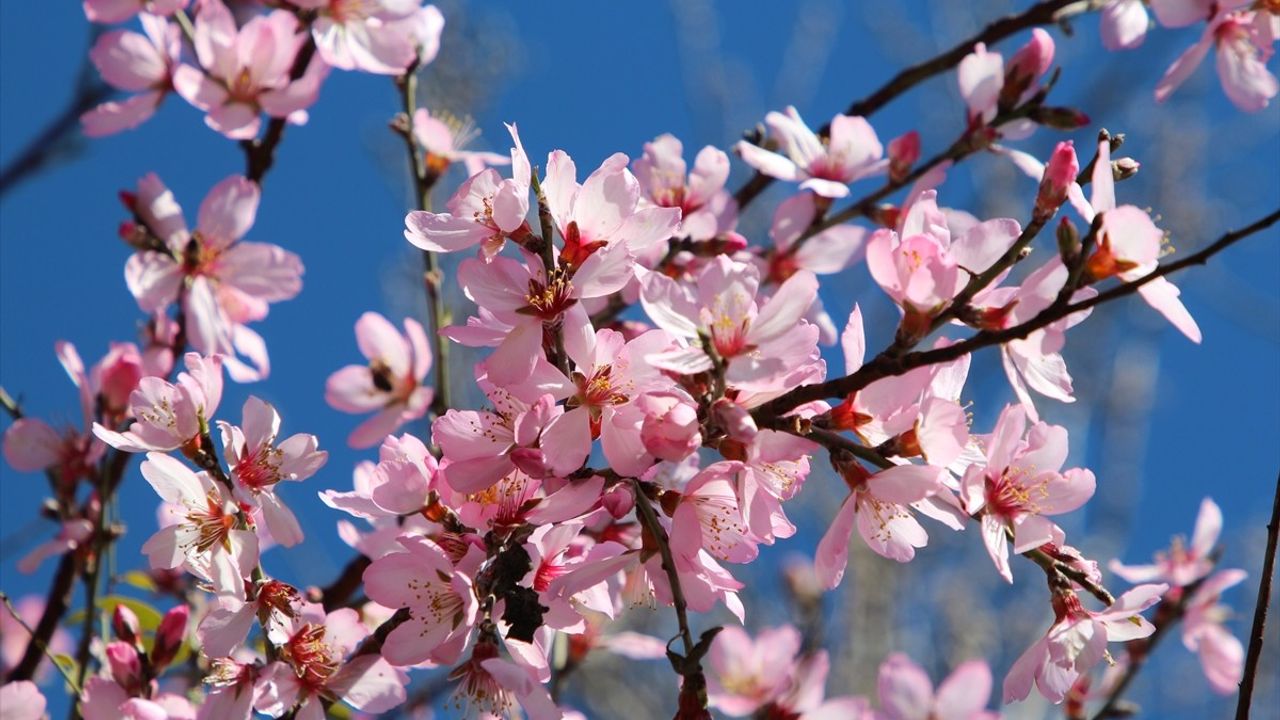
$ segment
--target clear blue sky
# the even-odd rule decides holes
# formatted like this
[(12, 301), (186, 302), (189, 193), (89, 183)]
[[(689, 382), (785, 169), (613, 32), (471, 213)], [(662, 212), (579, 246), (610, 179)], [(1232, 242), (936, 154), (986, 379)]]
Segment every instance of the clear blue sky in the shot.
[[(481, 75), (483, 102), (472, 109), (488, 149), (506, 150), (502, 122), (516, 121), (536, 163), (552, 148), (565, 148), (585, 171), (616, 150), (636, 156), (644, 142), (665, 131), (679, 135), (689, 151), (711, 142), (725, 147), (767, 111), (794, 102), (815, 127), (898, 69), (962, 38), (982, 24), (950, 2), (875, 3), (875, 9), (832, 2), (708, 4), (690, 4), (679, 22), (670, 4), (608, 5), (578, 1), (549, 6), (505, 1), (471, 9), (467, 28), (445, 9), (448, 24), (445, 54), (464, 45), (503, 73)], [(1205, 344), (1194, 347), (1135, 300), (1106, 311), (1069, 340), (1089, 346), (1070, 356), (1078, 387), (1093, 387), (1089, 410), (1043, 402), (1046, 419), (1072, 425), (1074, 462), (1128, 473), (1108, 497), (1106, 515), (1085, 516), (1112, 533), (1106, 547), (1135, 562), (1189, 528), (1201, 497), (1212, 493), (1228, 518), (1227, 560), (1252, 564), (1280, 457), (1280, 231), (1274, 228), (1214, 259), (1212, 267), (1175, 278), (1204, 330)], [(350, 469), (363, 457), (342, 444), (356, 420), (326, 407), (322, 383), (332, 370), (358, 359), (351, 324), (366, 309), (398, 317), (420, 310), (412, 275), (419, 259), (400, 235), (406, 199), (400, 148), (384, 127), (397, 105), (389, 79), (335, 72), (326, 85), (308, 126), (288, 129), (250, 239), (277, 243), (301, 255), (307, 268), (301, 296), (276, 306), (257, 328), (269, 343), (274, 375), (259, 385), (228, 389), (222, 416), (236, 420), (245, 393), (254, 392), (279, 406), (286, 432), (314, 432), (331, 454), (328, 466), (306, 485), (285, 490), (309, 534), (306, 546), (266, 557), (270, 570), (300, 583), (325, 583), (349, 554), (331, 529), (338, 516), (316, 500), (314, 490), (350, 487)], [(92, 363), (112, 340), (131, 340), (140, 315), (122, 280), (127, 251), (114, 232), (124, 215), (115, 194), (154, 170), (172, 187), (191, 219), (209, 186), (244, 167), (238, 147), (203, 126), (198, 112), (173, 96), (141, 130), (83, 144), (75, 156), (47, 170), (0, 200), (0, 381), (34, 416), (76, 422), (75, 394), (52, 355), (55, 340), (70, 339)], [(1097, 123), (1130, 135), (1124, 151), (1144, 162), (1138, 178), (1120, 185), (1121, 196), (1167, 218), (1199, 218), (1195, 232), (1165, 223), (1179, 252), (1193, 251), (1223, 232), (1272, 211), (1280, 200), (1280, 108), (1245, 117), (1229, 106), (1208, 62), (1166, 107), (1149, 98), (1160, 73), (1197, 31), (1158, 32), (1135, 54), (1104, 55), (1092, 21), (1084, 20), (1072, 39), (1055, 32), (1066, 71), (1054, 98), (1083, 108)], [(77, 3), (5, 3), (0, 7), (0, 164), (8, 161), (63, 105), (80, 67), (87, 27)], [(18, 575), (13, 563), (48, 525), (26, 530), (44, 493), (42, 477), (20, 475), (0, 469), (0, 587), (16, 596), (46, 588), (53, 562), (32, 577)], [(883, 141), (913, 127), (922, 131), (927, 156), (959, 133), (963, 112), (948, 74), (873, 117)], [(1002, 208), (1021, 218), (1035, 190), (996, 157), (981, 157), (942, 190), (944, 203), (965, 209)], [(129, 533), (121, 545), (124, 562), (141, 562), (137, 549), (153, 529), (154, 496), (135, 474), (121, 493)], [(823, 291), (827, 305), (842, 325), (855, 298), (888, 318), (865, 270), (857, 265)], [(975, 399), (976, 429), (988, 429), (1008, 392), (989, 353), (966, 397)], [(1149, 427), (1124, 420), (1125, 392), (1154, 370)], [(808, 529), (786, 548), (810, 552), (826, 519), (797, 517)], [(1043, 131), (1021, 147), (1043, 155), (1061, 135)], [(1229, 598), (1243, 614), (1252, 607), (1252, 581)], [(762, 240), (763, 215), (754, 214), (743, 224), (752, 240)], [(869, 327), (872, 341), (888, 341), (892, 328)], [(1072, 135), (1086, 149), (1096, 129)], [(992, 3), (985, 18), (1008, 9), (1009, 3)]]

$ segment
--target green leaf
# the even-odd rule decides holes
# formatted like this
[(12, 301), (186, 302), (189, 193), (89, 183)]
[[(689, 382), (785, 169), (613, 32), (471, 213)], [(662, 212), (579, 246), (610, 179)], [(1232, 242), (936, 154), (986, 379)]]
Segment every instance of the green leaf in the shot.
[(98, 600), (97, 607), (107, 613), (113, 613), (117, 606), (124, 605), (137, 615), (141, 629), (145, 631), (154, 631), (159, 625), (163, 616), (159, 611), (144, 601), (119, 595), (109, 595)]
[(150, 574), (137, 570), (126, 573), (121, 579), (121, 581), (131, 586), (147, 592), (154, 592), (158, 589)]

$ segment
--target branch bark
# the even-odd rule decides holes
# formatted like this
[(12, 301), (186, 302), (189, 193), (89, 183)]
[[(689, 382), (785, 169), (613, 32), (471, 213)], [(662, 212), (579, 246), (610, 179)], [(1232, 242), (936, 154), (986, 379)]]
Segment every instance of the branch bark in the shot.
[(1266, 622), (1276, 559), (1278, 534), (1280, 534), (1280, 475), (1278, 475), (1271, 517), (1267, 527), (1267, 542), (1249, 642), (1237, 705), (1236, 720), (1246, 720), (1250, 717), (1252, 696), (1264, 640)]

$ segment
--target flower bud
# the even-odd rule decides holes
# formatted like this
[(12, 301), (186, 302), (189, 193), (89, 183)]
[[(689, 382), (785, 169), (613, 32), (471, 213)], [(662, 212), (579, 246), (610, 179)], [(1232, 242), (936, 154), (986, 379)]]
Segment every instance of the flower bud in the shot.
[(909, 173), (912, 166), (919, 160), (921, 153), (921, 145), (919, 133), (913, 130), (896, 137), (888, 143), (889, 173), (890, 180), (894, 182), (902, 182)]
[(1091, 122), (1088, 115), (1077, 109), (1065, 107), (1042, 106), (1034, 109), (1031, 114), (1031, 119), (1038, 124), (1054, 129), (1071, 131), (1086, 126)]
[(109, 352), (100, 362), (96, 369), (99, 374), (99, 392), (105, 411), (112, 415), (121, 414), (127, 411), (130, 396), (144, 375), (143, 360), (136, 346), (131, 343), (113, 343)]
[(622, 519), (633, 509), (635, 499), (631, 488), (625, 484), (617, 484), (604, 493), (602, 500), (602, 505), (614, 519)]
[(1004, 108), (1015, 108), (1024, 101), (1031, 90), (1036, 87), (1036, 81), (1047, 72), (1053, 61), (1055, 48), (1052, 36), (1038, 28), (1033, 31), (1032, 38), (1014, 54), (1005, 67), (1005, 76), (998, 103)]
[(1079, 170), (1078, 160), (1071, 141), (1062, 141), (1056, 146), (1046, 166), (1041, 180), (1034, 210), (1033, 217), (1043, 222), (1053, 215), (1066, 199), (1068, 190), (1075, 181)]
[(644, 415), (641, 427), (641, 440), (647, 452), (660, 459), (676, 463), (696, 451), (702, 442), (697, 409), (689, 397), (673, 392), (653, 392), (641, 395), (635, 402)]
[(731, 439), (745, 443), (751, 443), (758, 431), (754, 420), (746, 409), (732, 401), (722, 397), (712, 405), (711, 412), (713, 421), (726, 432)]
[(107, 644), (105, 652), (112, 677), (126, 692), (132, 694), (142, 687), (142, 667), (140, 658), (137, 650), (131, 643), (123, 641), (114, 641)]
[(112, 625), (114, 633), (119, 640), (133, 646), (137, 646), (141, 635), (140, 622), (135, 613), (124, 604), (118, 604), (115, 609), (112, 618)]
[(1055, 233), (1060, 255), (1065, 265), (1071, 267), (1081, 251), (1081, 245), (1079, 233), (1074, 224), (1068, 217), (1062, 217)]
[(1112, 161), (1113, 180), (1118, 181), (1125, 180), (1137, 174), (1141, 166), (1138, 160), (1128, 157), (1122, 157)]
[(154, 646), (151, 655), (151, 659), (154, 670), (157, 674), (174, 659), (182, 645), (185, 638), (190, 611), (186, 605), (178, 605), (168, 611), (157, 628)]

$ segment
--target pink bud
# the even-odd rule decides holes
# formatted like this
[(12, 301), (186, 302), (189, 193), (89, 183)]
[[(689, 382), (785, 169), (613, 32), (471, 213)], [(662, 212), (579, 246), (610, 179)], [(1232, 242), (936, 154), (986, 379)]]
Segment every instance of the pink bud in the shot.
[(112, 677), (127, 692), (133, 692), (140, 688), (142, 683), (142, 669), (141, 662), (138, 652), (131, 643), (123, 641), (114, 641), (107, 644), (106, 649), (106, 654)]
[(95, 369), (98, 373), (99, 381), (99, 391), (107, 410), (112, 413), (123, 412), (128, 408), (129, 396), (137, 387), (140, 380), (144, 375), (142, 359), (136, 346), (131, 343), (115, 343)]
[(153, 650), (151, 654), (151, 659), (154, 670), (157, 674), (173, 660), (184, 641), (190, 613), (189, 608), (185, 605), (178, 605), (167, 612), (156, 631), (156, 636)]
[(682, 460), (697, 450), (702, 441), (697, 410), (689, 397), (672, 392), (655, 392), (641, 395), (636, 401), (636, 405), (645, 414), (641, 429), (641, 439), (647, 452), (660, 459), (675, 462)]
[(721, 398), (712, 405), (711, 413), (714, 420), (728, 435), (731, 439), (744, 443), (751, 443), (758, 431), (754, 420), (746, 409), (725, 398)]
[(604, 493), (602, 504), (614, 519), (620, 519), (626, 516), (634, 506), (634, 496), (629, 486), (622, 484), (617, 484)]
[(1075, 181), (1079, 171), (1078, 160), (1071, 141), (1064, 141), (1057, 144), (1043, 173), (1035, 205), (1034, 216), (1042, 221), (1051, 217), (1066, 199), (1068, 190)]
[(1047, 72), (1052, 64), (1055, 52), (1055, 46), (1051, 35), (1039, 27), (1033, 30), (1031, 39), (1014, 54), (1006, 67), (1007, 77), (1023, 77), (1033, 80), (1042, 76)]
[(890, 162), (889, 171), (890, 179), (896, 182), (901, 182), (910, 171), (911, 167), (919, 160), (921, 153), (921, 144), (919, 132), (912, 130), (888, 142), (888, 154)]
[(134, 612), (124, 604), (120, 604), (115, 607), (112, 619), (112, 624), (115, 634), (119, 640), (132, 645), (136, 645), (141, 633), (139, 620)]

